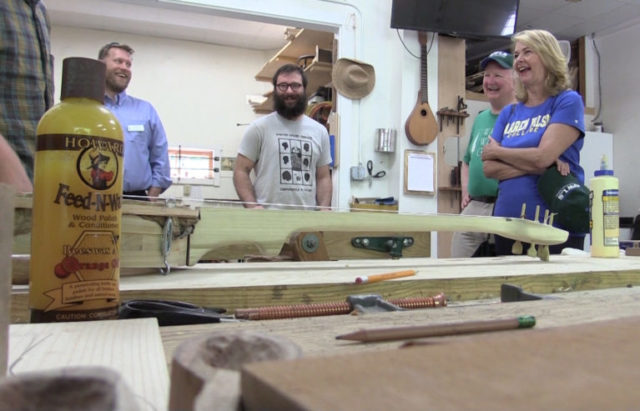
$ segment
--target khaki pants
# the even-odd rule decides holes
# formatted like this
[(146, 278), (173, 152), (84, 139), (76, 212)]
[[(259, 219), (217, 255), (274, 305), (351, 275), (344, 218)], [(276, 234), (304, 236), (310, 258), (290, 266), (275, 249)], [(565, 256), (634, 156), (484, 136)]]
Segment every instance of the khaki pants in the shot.
[[(464, 257), (472, 257), (475, 252), (481, 244), (489, 238), (489, 233), (463, 232), (455, 232), (452, 238), (451, 249), (451, 257), (459, 258)], [(494, 203), (487, 203), (473, 200), (472, 199), (460, 214), (464, 215), (491, 216), (493, 211)]]

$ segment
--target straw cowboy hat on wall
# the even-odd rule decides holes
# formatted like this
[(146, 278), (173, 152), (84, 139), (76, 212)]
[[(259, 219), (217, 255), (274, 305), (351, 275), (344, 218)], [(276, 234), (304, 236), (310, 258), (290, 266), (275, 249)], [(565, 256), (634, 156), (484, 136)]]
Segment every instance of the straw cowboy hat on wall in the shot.
[(369, 94), (372, 90), (375, 84), (375, 72), (373, 66), (369, 64), (353, 59), (345, 58), (339, 58), (333, 66), (332, 75), (332, 81), (334, 86), (340, 94), (351, 99), (359, 99)]

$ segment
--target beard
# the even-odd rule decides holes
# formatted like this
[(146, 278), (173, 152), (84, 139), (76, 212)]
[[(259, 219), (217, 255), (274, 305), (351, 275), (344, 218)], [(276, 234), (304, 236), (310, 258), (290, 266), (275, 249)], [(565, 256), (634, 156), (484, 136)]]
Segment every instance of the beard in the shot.
[(106, 88), (112, 91), (117, 94), (118, 94), (125, 90), (128, 86), (130, 78), (124, 79), (117, 77), (113, 74), (106, 74)]
[(274, 96), (274, 109), (282, 116), (288, 119), (292, 119), (296, 118), (305, 112), (307, 105), (306, 93), (304, 93), (297, 95), (297, 98), (293, 104), (289, 103), (276, 91), (273, 96)]

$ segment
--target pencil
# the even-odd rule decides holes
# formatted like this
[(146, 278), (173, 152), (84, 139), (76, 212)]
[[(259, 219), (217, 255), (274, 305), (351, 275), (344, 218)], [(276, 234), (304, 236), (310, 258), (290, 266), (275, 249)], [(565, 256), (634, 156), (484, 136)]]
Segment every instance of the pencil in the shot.
[(381, 274), (372, 275), (368, 276), (360, 276), (355, 279), (355, 284), (361, 284), (377, 282), (392, 279), (404, 277), (412, 276), (416, 274), (416, 270), (403, 270), (405, 271), (400, 271)]
[(475, 321), (416, 326), (385, 328), (362, 330), (347, 334), (339, 335), (335, 339), (351, 340), (363, 342), (369, 342), (388, 341), (408, 339), (474, 333), (505, 330), (523, 328), (531, 328), (535, 326), (535, 317), (531, 316), (521, 316), (516, 318), (492, 320), (486, 321)]

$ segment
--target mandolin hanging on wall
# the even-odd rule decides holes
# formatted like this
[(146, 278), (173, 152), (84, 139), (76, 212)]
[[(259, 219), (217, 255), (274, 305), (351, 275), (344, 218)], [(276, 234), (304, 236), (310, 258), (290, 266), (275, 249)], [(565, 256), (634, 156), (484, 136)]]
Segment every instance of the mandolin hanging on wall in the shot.
[(434, 141), (438, 132), (438, 127), (437, 122), (428, 103), (427, 58), (427, 34), (424, 32), (419, 32), (418, 37), (421, 48), (421, 68), (420, 89), (416, 104), (406, 121), (405, 126), (405, 132), (409, 140), (416, 145), (427, 145)]

